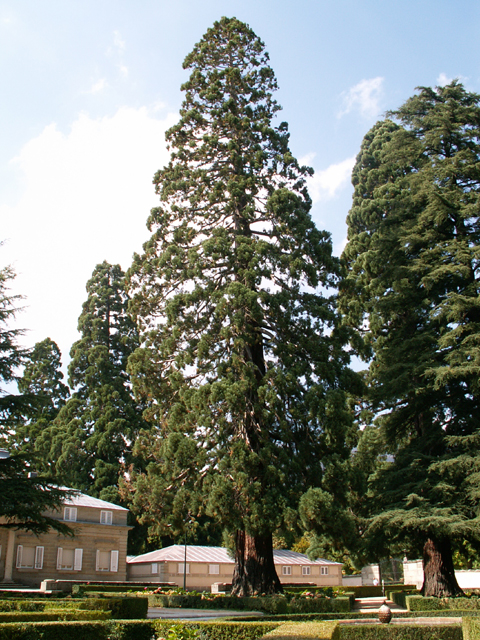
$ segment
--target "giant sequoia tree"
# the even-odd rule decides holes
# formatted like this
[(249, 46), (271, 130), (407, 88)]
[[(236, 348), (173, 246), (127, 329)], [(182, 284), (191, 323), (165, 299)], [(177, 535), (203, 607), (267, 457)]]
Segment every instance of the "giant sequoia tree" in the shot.
[(330, 235), (315, 228), (309, 214), (311, 203), (304, 183), (311, 170), (300, 166), (289, 150), (287, 124), (272, 124), (279, 107), (272, 95), (278, 86), (262, 42), (246, 24), (224, 17), (210, 29), (183, 62), (190, 73), (178, 124), (165, 134), (172, 153), (170, 163), (157, 173), (154, 180), (161, 202), (147, 220), (152, 236), (130, 269), (131, 308), (140, 329), (143, 346), (129, 361), (135, 391), (152, 402), (146, 416), (158, 427), (157, 440), (143, 442), (143, 450), (151, 459), (146, 475), (137, 478), (137, 509), (167, 513), (172, 524), (206, 511), (232, 533), (235, 541), (234, 594), (274, 592), (281, 588), (273, 564), (272, 533), (280, 526), (304, 489), (322, 482), (322, 468), (327, 486), (338, 484), (333, 470), (349, 454), (344, 439), (349, 424), (342, 384), (346, 382), (345, 354), (338, 336), (333, 301), (320, 292), (336, 284), (338, 263), (331, 255)]
[(377, 421), (384, 441), (395, 461), (380, 468), (372, 484), (377, 496), (377, 512), (370, 522), (369, 535), (380, 544), (397, 542), (405, 549), (417, 550), (423, 546), (425, 579), (424, 592), (428, 595), (447, 595), (459, 592), (453, 569), (451, 548), (466, 539), (478, 548), (480, 540), (477, 523), (480, 420), (479, 374), (480, 370), (480, 301), (479, 292), (480, 224), (480, 96), (466, 92), (458, 82), (435, 89), (423, 88), (392, 115), (397, 121), (380, 122), (366, 135), (352, 176), (355, 187), (353, 206), (348, 217), (349, 241), (343, 256), (349, 271), (341, 300), (347, 319), (358, 327), (362, 338), (359, 349), (366, 358), (372, 357), (368, 377), (371, 406), (381, 414)]

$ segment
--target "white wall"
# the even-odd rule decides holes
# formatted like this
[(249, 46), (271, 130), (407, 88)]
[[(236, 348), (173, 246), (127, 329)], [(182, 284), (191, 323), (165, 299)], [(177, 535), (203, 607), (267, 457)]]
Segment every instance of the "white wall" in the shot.
[[(404, 584), (415, 584), (419, 590), (423, 585), (423, 566), (421, 560), (405, 561), (404, 564)], [(480, 570), (459, 570), (454, 572), (461, 589), (480, 589)]]

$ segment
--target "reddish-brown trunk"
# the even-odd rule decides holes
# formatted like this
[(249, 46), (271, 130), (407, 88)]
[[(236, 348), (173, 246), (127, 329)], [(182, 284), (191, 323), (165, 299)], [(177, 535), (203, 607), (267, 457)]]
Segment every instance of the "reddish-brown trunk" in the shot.
[(423, 596), (444, 597), (449, 597), (463, 594), (456, 580), (452, 557), (450, 541), (446, 538), (438, 539), (431, 535), (424, 544), (423, 555), (424, 583), (421, 591)]
[(283, 590), (275, 569), (273, 554), (272, 536), (252, 536), (243, 531), (236, 531), (236, 542), (235, 565), (232, 584), (232, 595), (242, 596), (281, 593)]

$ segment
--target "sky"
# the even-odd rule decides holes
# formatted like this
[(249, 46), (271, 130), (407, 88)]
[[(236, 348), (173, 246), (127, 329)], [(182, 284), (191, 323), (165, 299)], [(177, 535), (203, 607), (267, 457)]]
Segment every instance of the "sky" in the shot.
[(457, 77), (469, 91), (480, 92), (480, 3), (475, 0), (296, 0), (154, 0), (0, 0), (0, 241), (0, 267), (11, 264), (18, 275), (11, 285), (11, 293), (25, 296), (14, 327), (27, 329), (21, 343), (30, 347), (47, 336), (59, 344), (66, 365), (72, 343), (78, 339), (77, 322), (86, 295), (85, 286), (95, 266), (105, 260), (128, 270), (134, 252), (138, 252), (149, 235), (145, 225), (150, 209), (158, 204), (151, 178), (169, 159), (164, 140), (165, 131), (177, 121), (182, 99), (181, 85), (188, 77), (182, 66), (184, 58), (218, 18), (234, 16), (247, 23), (264, 42), (280, 87), (275, 97), (283, 108), (276, 122), (289, 122), (291, 152), (316, 170), (309, 186), (313, 201), (312, 216), (318, 227), (331, 232), (334, 251), (339, 256), (346, 242), (346, 217), (352, 201), (351, 171), (364, 135), (388, 110), (397, 108), (414, 93), (417, 86), (439, 86)]

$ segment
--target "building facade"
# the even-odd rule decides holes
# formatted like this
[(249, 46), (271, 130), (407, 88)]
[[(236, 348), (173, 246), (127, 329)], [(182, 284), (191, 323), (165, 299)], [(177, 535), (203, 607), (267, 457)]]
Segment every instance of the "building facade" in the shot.
[[(185, 560), (185, 545), (174, 545), (163, 549), (127, 559), (127, 580), (143, 582), (170, 582), (182, 587), (185, 579), (186, 589), (209, 590), (214, 583), (232, 583), (234, 563), (226, 548), (190, 545), (186, 546), (186, 562)], [(318, 586), (337, 586), (342, 584), (341, 564), (322, 559), (311, 561), (306, 555), (286, 550), (274, 550), (274, 561), (279, 579), (284, 584), (310, 584)]]
[(76, 492), (69, 497), (59, 511), (46, 514), (51, 517), (65, 522), (74, 532), (74, 537), (60, 535), (53, 530), (37, 536), (32, 533), (19, 529), (0, 527), (0, 583), (16, 583), (37, 587), (45, 579), (68, 580), (126, 580), (126, 560), (128, 531), (127, 518), (128, 510), (117, 505)]

